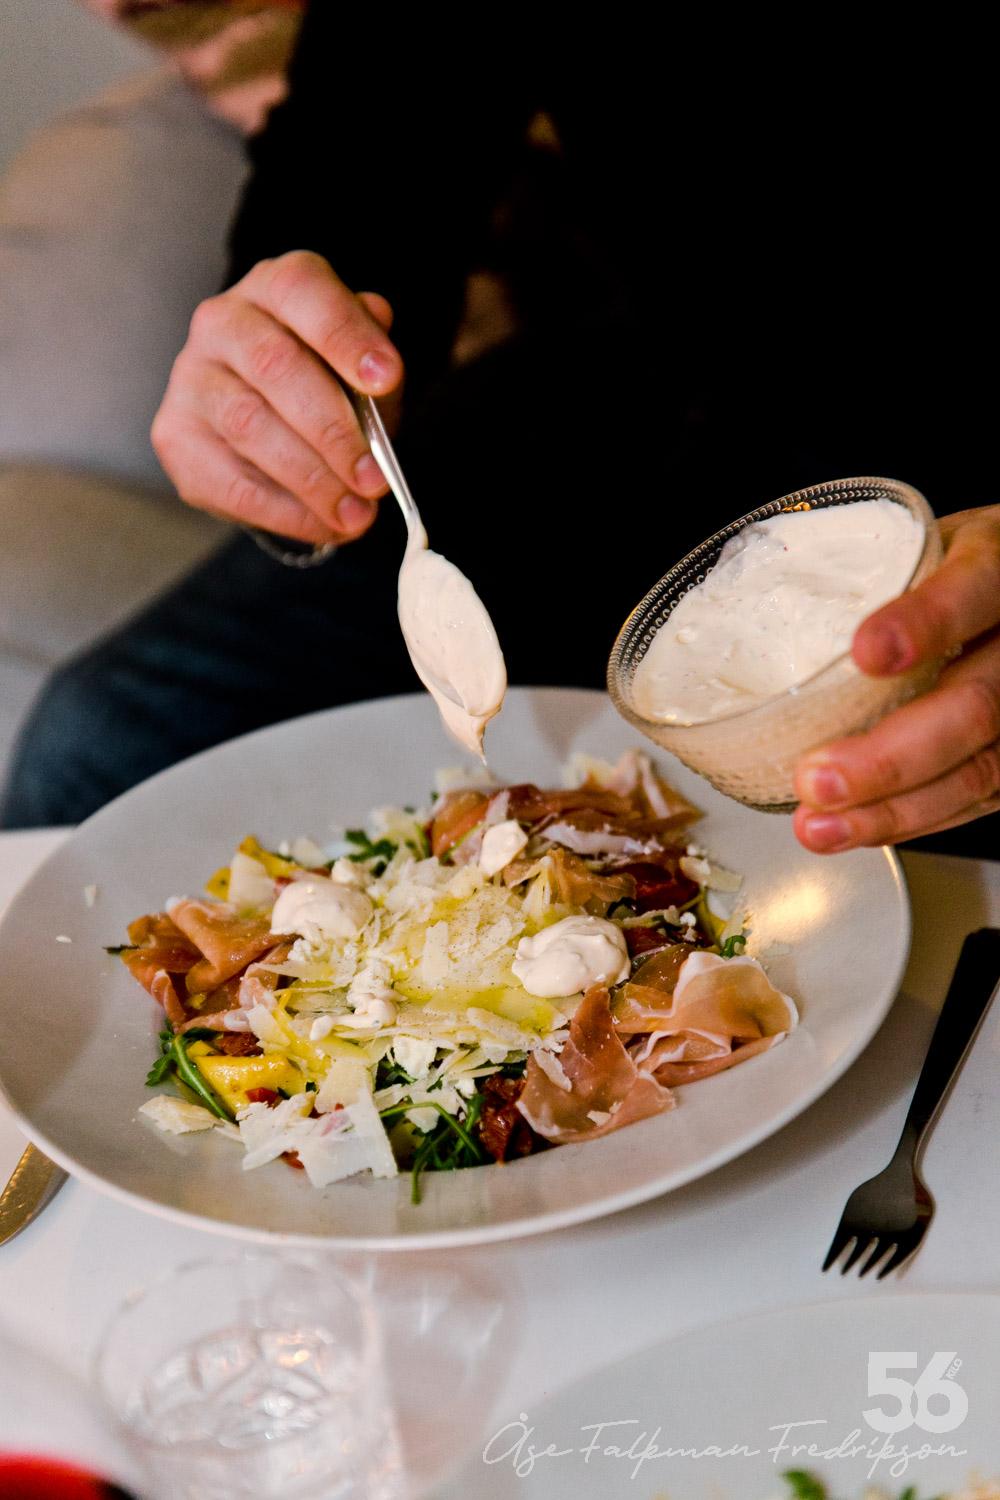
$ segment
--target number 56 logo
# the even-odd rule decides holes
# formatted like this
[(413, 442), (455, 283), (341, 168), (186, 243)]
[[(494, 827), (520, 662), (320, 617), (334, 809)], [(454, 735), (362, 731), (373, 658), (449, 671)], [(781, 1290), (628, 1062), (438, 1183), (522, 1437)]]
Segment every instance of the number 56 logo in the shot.
[[(888, 1396), (898, 1404), (895, 1411), (877, 1405), (865, 1410), (863, 1415), (870, 1428), (882, 1433), (893, 1434), (905, 1431), (915, 1425), (930, 1433), (943, 1433), (955, 1430), (967, 1417), (969, 1404), (966, 1392), (954, 1379), (962, 1363), (952, 1352), (935, 1352), (915, 1382), (890, 1374), (891, 1370), (916, 1370), (918, 1363), (917, 1352), (871, 1352), (868, 1361), (868, 1397)], [(931, 1410), (931, 1401), (935, 1399), (936, 1410)]]

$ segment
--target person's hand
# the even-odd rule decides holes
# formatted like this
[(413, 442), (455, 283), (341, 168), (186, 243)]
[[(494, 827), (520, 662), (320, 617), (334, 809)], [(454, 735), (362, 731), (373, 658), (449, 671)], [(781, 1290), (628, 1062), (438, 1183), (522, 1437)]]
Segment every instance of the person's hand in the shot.
[(258, 264), (233, 288), (200, 304), (193, 316), (188, 340), (176, 361), (151, 433), (154, 449), (184, 501), (229, 519), (314, 544), (344, 541), (364, 533), (376, 514), (375, 500), (386, 488), (337, 375), (350, 387), (376, 397), (397, 389), (404, 373), (401, 357), (386, 333), (393, 317), (388, 301), (374, 293), (353, 294), (320, 256), (299, 250)]
[(896, 842), (952, 827), (1000, 808), (1000, 505), (947, 516), (940, 523), (947, 550), (943, 564), (923, 584), (875, 612), (858, 627), (851, 649), (856, 663), (868, 675), (887, 676), (961, 647), (961, 655), (946, 667), (933, 691), (888, 715), (870, 732), (836, 741), (804, 756), (796, 771), (796, 791), (802, 802), (793, 819), (798, 839), (813, 852), (830, 853), (857, 846)]

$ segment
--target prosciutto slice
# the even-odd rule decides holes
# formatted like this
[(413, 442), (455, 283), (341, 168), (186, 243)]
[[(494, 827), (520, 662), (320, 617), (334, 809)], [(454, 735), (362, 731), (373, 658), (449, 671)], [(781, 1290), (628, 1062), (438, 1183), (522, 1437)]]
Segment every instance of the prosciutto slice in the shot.
[(615, 996), (612, 1008), (616, 1028), (624, 1037), (674, 1029), (674, 993), (681, 969), (692, 953), (691, 945), (677, 943), (663, 947), (643, 963), (634, 976)]
[(539, 823), (545, 819), (586, 809), (603, 814), (607, 817), (628, 817), (632, 809), (629, 800), (608, 789), (591, 784), (568, 790), (544, 790), (532, 784), (522, 784), (508, 788), (508, 816), (528, 825)]
[(149, 993), (162, 1002), (154, 987), (160, 973), (185, 974), (201, 959), (201, 953), (165, 914), (150, 914), (137, 919), (128, 926), (129, 942), (135, 946), (122, 952), (121, 959), (132, 975)]
[(774, 987), (757, 961), (745, 955), (729, 959), (675, 945), (647, 961), (615, 1000), (615, 1023), (621, 1033), (634, 1037), (629, 1050), (637, 1066), (669, 1087), (702, 1079), (771, 1048), (793, 1029), (799, 1017), (793, 1001)]
[[(656, 1048), (642, 1067), (652, 1072), (661, 1083), (668, 1087), (676, 1087), (698, 1081), (743, 1062), (770, 1049), (784, 1040), (787, 1033), (782, 1032), (746, 1043), (713, 1057), (687, 1061), (661, 1060)], [(667, 1049), (670, 1043), (660, 1042), (657, 1047)]]
[(176, 1031), (184, 1028), (189, 1019), (191, 1012), (181, 995), (178, 980), (161, 968), (156, 972), (147, 988), (152, 996), (163, 1009), (166, 1016)]
[(471, 833), (474, 828), (485, 818), (490, 798), (482, 792), (469, 789), (460, 789), (447, 794), (438, 801), (428, 831), (432, 854), (440, 859)]
[(591, 1139), (674, 1107), (674, 1097), (650, 1073), (639, 1070), (616, 1033), (611, 1014), (609, 991), (603, 987), (593, 987), (584, 997), (570, 1023), (568, 1038), (557, 1058), (570, 1087), (566, 1088), (561, 1078), (543, 1069), (534, 1057), (529, 1059), (524, 1088), (516, 1106), (534, 1131), (551, 1143), (564, 1144)]
[(626, 819), (613, 820), (593, 809), (581, 809), (547, 823), (541, 831), (545, 838), (578, 854), (593, 858), (635, 858), (657, 852), (661, 847), (655, 837), (647, 839), (632, 832)]
[(666, 821), (679, 829), (701, 817), (701, 812), (658, 774), (648, 756), (643, 751), (631, 750), (622, 755), (607, 783), (607, 789), (621, 796), (640, 817)]
[[(773, 986), (758, 961), (748, 955), (725, 959), (707, 952), (696, 952), (691, 954), (681, 968), (674, 992), (671, 1013), (672, 1029), (696, 1033), (718, 1041), (748, 1041), (789, 1031), (797, 1024), (798, 1014), (793, 1001)], [(655, 1029), (667, 1029), (658, 1023)]]
[(554, 895), (558, 902), (580, 906), (593, 915), (604, 916), (608, 908), (620, 901), (632, 898), (635, 893), (635, 880), (627, 873), (598, 873), (590, 870), (582, 860), (563, 849), (554, 849), (546, 856)]
[(170, 916), (174, 923), (203, 956), (187, 973), (188, 994), (205, 993), (218, 988), (274, 946), (269, 917), (265, 915), (239, 916), (231, 905), (224, 903), (184, 899), (171, 908)]

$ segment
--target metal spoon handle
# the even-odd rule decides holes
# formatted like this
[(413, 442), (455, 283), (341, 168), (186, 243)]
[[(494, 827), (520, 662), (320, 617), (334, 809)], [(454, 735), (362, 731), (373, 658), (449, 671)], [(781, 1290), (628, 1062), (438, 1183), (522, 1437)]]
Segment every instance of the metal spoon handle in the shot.
[(402, 511), (407, 526), (409, 545), (427, 547), (427, 536), (415, 501), (410, 490), (374, 400), (368, 396), (355, 394), (355, 404), (361, 426), (373, 454)]

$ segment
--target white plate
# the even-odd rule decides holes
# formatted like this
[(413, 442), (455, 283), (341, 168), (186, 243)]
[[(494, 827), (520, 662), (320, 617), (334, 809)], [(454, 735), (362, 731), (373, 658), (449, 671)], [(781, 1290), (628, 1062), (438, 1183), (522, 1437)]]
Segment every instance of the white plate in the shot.
[[(781, 1472), (802, 1469), (828, 1484), (831, 1500), (860, 1500), (870, 1484), (894, 1498), (913, 1485), (921, 1500), (961, 1489), (975, 1470), (985, 1479), (1000, 1476), (1000, 1426), (995, 1418), (1000, 1381), (1000, 1296), (950, 1294), (840, 1300), (756, 1317), (665, 1341), (587, 1377), (533, 1411), (500, 1412), (453, 1483), (433, 1493), (440, 1500), (619, 1500), (790, 1500)], [(935, 1359), (945, 1367), (941, 1389), (921, 1403), (936, 1375), (924, 1373)], [(836, 1456), (818, 1457), (793, 1449), (808, 1445)], [(556, 1451), (531, 1463), (529, 1447)], [(613, 1446), (634, 1456), (620, 1457), (602, 1450)], [(901, 1424), (893, 1434), (884, 1431), (885, 1422)]]
[[(437, 767), (456, 763), (428, 698), (418, 695), (333, 710), (258, 732), (189, 760), (135, 789), (85, 823), (31, 880), (0, 926), (0, 1085), (28, 1135), (57, 1161), (96, 1186), (168, 1217), (238, 1235), (378, 1248), (477, 1243), (558, 1228), (627, 1207), (691, 1181), (746, 1151), (799, 1114), (840, 1076), (870, 1040), (892, 1002), (908, 956), (909, 907), (897, 862), (887, 851), (857, 851), (826, 860), (806, 853), (793, 839), (789, 819), (749, 812), (670, 760), (668, 774), (707, 814), (696, 835), (722, 864), (746, 873), (744, 897), (753, 915), (754, 950), (788, 945), (769, 965), (776, 983), (800, 999), (803, 1023), (788, 1042), (757, 1059), (680, 1092), (680, 1108), (589, 1144), (566, 1147), (505, 1166), (426, 1176), (423, 1202), (411, 1205), (409, 1175), (383, 1182), (359, 1177), (318, 1192), (282, 1163), (243, 1174), (239, 1147), (219, 1136), (165, 1137), (137, 1117), (160, 1017), (152, 1002), (102, 946), (122, 942), (127, 922), (174, 894), (193, 893), (249, 831), (270, 845), (305, 832), (324, 840), (336, 825), (359, 824), (376, 804), (425, 802)], [(492, 764), (503, 779), (553, 784), (568, 754), (579, 748), (612, 758), (636, 741), (601, 694), (566, 690), (514, 690), (489, 739)], [(83, 898), (89, 884), (100, 892), (91, 910)]]

